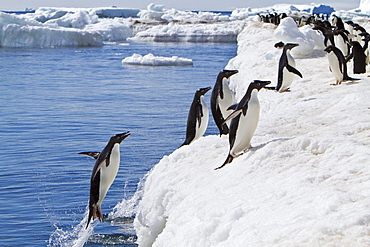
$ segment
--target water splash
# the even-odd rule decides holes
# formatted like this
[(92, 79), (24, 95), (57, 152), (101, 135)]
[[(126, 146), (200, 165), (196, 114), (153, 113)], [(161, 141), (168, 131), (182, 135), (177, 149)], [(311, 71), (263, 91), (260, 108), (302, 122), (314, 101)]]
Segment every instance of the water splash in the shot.
[(146, 179), (149, 173), (142, 178), (138, 184), (137, 190), (134, 195), (130, 198), (128, 199), (124, 199), (120, 202), (114, 207), (112, 212), (108, 214), (108, 219), (115, 220), (113, 219), (120, 218), (128, 218), (133, 217), (136, 215), (137, 209), (138, 204), (142, 197), (143, 193), (143, 189), (145, 182)]
[(49, 247), (81, 247), (88, 241), (97, 242), (116, 242), (115, 239), (120, 243), (129, 243), (135, 246), (136, 237), (132, 223), (137, 211), (137, 207), (142, 197), (144, 182), (147, 176), (147, 175), (142, 178), (138, 184), (137, 190), (131, 198), (127, 199), (122, 199), (122, 201), (118, 203), (103, 221), (111, 221), (111, 225), (118, 225), (124, 228), (124, 232), (129, 232), (129, 234), (117, 235), (110, 237), (106, 235), (99, 235), (93, 236), (95, 226), (100, 222), (96, 220), (90, 223), (88, 228), (86, 229), (88, 217), (88, 205), (86, 208), (83, 219), (81, 221), (77, 226), (73, 227), (69, 230), (64, 230), (60, 228), (54, 223), (55, 230), (51, 235), (48, 242)]
[(88, 208), (87, 206), (83, 218), (80, 223), (69, 231), (65, 231), (56, 225), (54, 225), (56, 229), (51, 235), (49, 239), (49, 243), (48, 246), (51, 247), (59, 246), (62, 247), (82, 247), (88, 240), (90, 236), (92, 236), (95, 227), (98, 223), (98, 221), (95, 221), (89, 224), (89, 226), (86, 230), (86, 226), (88, 218)]

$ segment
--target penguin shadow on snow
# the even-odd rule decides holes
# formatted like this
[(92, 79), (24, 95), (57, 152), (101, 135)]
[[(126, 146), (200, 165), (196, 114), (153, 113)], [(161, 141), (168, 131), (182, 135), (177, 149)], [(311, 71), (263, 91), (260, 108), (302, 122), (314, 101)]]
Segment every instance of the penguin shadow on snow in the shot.
[[(289, 137), (284, 137), (286, 138), (277, 138), (266, 142), (250, 148), (246, 150), (241, 154), (237, 157), (244, 155), (244, 154), (248, 154), (247, 155), (245, 159), (246, 160), (247, 160), (257, 151), (263, 148), (267, 145), (271, 143), (283, 141), (294, 139), (293, 137), (287, 138)], [(224, 166), (222, 166), (215, 169), (213, 170), (218, 170), (222, 168)]]

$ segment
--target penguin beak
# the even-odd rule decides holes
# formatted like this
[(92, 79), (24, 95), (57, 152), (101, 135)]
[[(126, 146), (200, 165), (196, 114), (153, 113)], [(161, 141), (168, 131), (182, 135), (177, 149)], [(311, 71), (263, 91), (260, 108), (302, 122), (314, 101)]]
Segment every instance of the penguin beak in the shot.
[(271, 81), (266, 81), (254, 80), (253, 83), (258, 83), (256, 87), (259, 91), (260, 89), (265, 87), (271, 83)]
[(270, 84), (272, 82), (270, 81), (263, 81), (259, 82), (263, 85), (263, 88)]
[(208, 91), (212, 89), (212, 87), (209, 87), (201, 89), (204, 91), (204, 94), (208, 92)]
[(119, 134), (117, 134), (111, 137), (116, 139), (116, 143), (121, 143), (124, 139), (130, 135), (130, 133), (128, 130), (127, 132)]
[(232, 70), (234, 71), (230, 71), (230, 76), (231, 76), (238, 73), (240, 71), (236, 70)]
[(293, 43), (291, 44), (292, 48), (299, 46), (299, 44)]

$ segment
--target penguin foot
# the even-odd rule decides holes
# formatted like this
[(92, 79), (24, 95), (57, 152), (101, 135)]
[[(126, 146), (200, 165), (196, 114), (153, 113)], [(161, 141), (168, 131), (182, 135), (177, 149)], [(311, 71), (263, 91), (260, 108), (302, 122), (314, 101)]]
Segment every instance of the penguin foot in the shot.
[(234, 158), (231, 154), (229, 154), (223, 165), (217, 168), (214, 169), (217, 170), (218, 170), (222, 168), (226, 165), (232, 162)]
[(291, 92), (290, 88), (288, 88), (284, 90), (279, 93), (290, 92)]

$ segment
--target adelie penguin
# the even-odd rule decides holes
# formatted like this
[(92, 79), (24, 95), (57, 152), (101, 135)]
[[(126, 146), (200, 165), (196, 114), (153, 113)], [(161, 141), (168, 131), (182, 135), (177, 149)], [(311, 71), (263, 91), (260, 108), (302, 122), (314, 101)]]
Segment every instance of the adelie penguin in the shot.
[(217, 77), (216, 82), (213, 88), (211, 96), (211, 107), (212, 115), (221, 135), (225, 135), (229, 133), (228, 123), (224, 125), (224, 119), (229, 115), (228, 108), (235, 103), (235, 98), (234, 94), (230, 89), (228, 83), (229, 78), (234, 74), (238, 73), (238, 70), (223, 70), (219, 72)]
[(360, 79), (355, 79), (348, 76), (347, 71), (347, 66), (345, 58), (342, 52), (337, 47), (330, 45), (324, 51), (328, 53), (327, 58), (328, 56), (329, 66), (330, 70), (334, 76), (336, 80), (336, 83), (332, 85), (338, 85), (342, 83), (340, 82), (351, 80), (358, 80)]
[(186, 135), (186, 139), (182, 146), (187, 145), (203, 136), (207, 128), (209, 120), (209, 113), (208, 108), (204, 100), (204, 96), (212, 87), (208, 87), (206, 88), (202, 88), (197, 90), (194, 96), (193, 101), (189, 110), (187, 124)]
[(281, 93), (289, 91), (289, 88), (293, 81), (294, 77), (294, 75), (297, 75), (302, 78), (302, 74), (295, 68), (296, 64), (294, 59), (290, 53), (290, 50), (299, 45), (290, 43), (285, 44), (281, 42), (275, 44), (275, 48), (281, 49), (282, 48), (283, 50), (279, 61), (278, 70), (278, 75), (277, 86), (275, 87), (266, 87), (266, 88), (271, 90), (275, 90)]
[(103, 215), (101, 209), (101, 205), (107, 193), (117, 174), (119, 169), (120, 159), (120, 144), (124, 139), (130, 135), (129, 131), (121, 134), (113, 135), (104, 149), (100, 152), (84, 152), (78, 153), (92, 157), (96, 160), (92, 173), (90, 181), (90, 188), (89, 211), (88, 221), (86, 227), (87, 228), (90, 222), (96, 218), (102, 221)]
[(254, 80), (249, 86), (244, 96), (238, 104), (233, 112), (227, 117), (225, 121), (231, 120), (229, 138), (229, 144), (230, 148), (228, 156), (223, 165), (214, 170), (220, 169), (233, 161), (233, 159), (243, 154), (247, 150), (251, 148), (251, 140), (257, 127), (259, 119), (260, 110), (260, 106), (259, 101), (257, 96), (260, 89), (266, 87), (266, 85), (270, 84), (270, 81), (262, 81)]
[(366, 58), (367, 58), (365, 54), (366, 46), (364, 49), (360, 44), (360, 43), (356, 41), (352, 41), (351, 43), (352, 47), (352, 51), (350, 55), (346, 58), (346, 61), (348, 61), (353, 58), (353, 73), (355, 74), (359, 74), (366, 73)]

